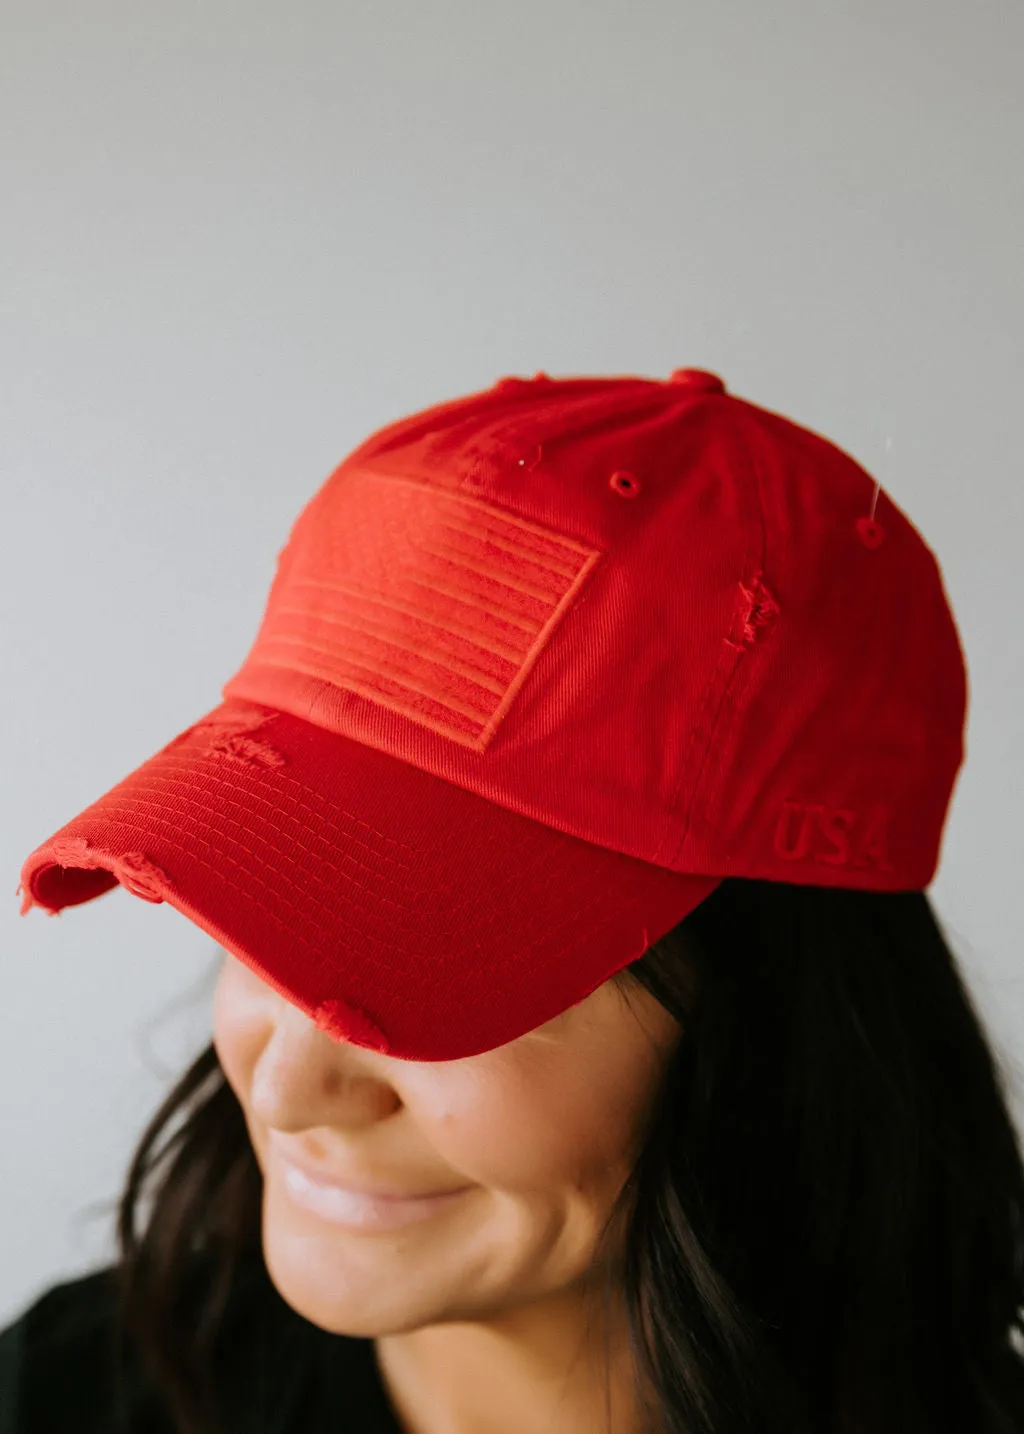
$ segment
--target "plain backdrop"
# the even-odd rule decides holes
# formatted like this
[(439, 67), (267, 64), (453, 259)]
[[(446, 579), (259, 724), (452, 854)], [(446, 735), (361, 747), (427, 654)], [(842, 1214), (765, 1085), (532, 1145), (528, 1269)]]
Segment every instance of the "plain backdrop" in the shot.
[(115, 891), (59, 917), (18, 916), (19, 867), (31, 849), (214, 704), (254, 638), (280, 546), (295, 515), (343, 456), (383, 423), (513, 374), (638, 374), (662, 378), (683, 365), (716, 370), (733, 391), (831, 437), (877, 476), (938, 553), (966, 648), (972, 688), (967, 752), (932, 893), (997, 1048), (1024, 1085), (1021, 872), (1024, 781), (1022, 233), (1024, 229), (1024, 9), (1018, 0), (786, 0), (727, 3), (519, 0), (517, 4), (184, 0), (4, 0), (0, 8), (0, 682), (0, 869), (7, 894), (0, 906), (0, 1324), (46, 1288), (113, 1259), (112, 1207), (142, 1128), (181, 1069), (208, 1039), (217, 947), (177, 912)]

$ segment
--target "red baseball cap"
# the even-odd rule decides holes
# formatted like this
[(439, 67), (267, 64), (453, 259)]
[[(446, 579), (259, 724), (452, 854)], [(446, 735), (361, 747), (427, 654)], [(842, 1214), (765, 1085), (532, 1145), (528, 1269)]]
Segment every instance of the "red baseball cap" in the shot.
[(966, 694), (964, 658), (935, 557), (905, 515), (848, 454), (794, 422), (729, 394), (716, 374), (683, 368), (664, 380), (636, 377), (512, 378), (385, 426), (348, 455), (303, 508), (282, 550), (255, 643), (214, 707), (34, 850), (21, 869), (22, 915), (35, 904), (52, 914), (121, 885), (146, 901), (168, 901), (336, 1038), (422, 1062), (464, 1058), (509, 1042), (577, 1003), (673, 927), (727, 876), (882, 891), (921, 890), (931, 881), (963, 747)]

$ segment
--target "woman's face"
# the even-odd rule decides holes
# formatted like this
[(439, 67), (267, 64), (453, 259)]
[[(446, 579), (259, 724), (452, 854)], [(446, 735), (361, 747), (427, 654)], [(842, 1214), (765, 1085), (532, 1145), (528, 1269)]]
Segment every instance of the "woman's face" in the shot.
[[(263, 1254), (272, 1279), (287, 1302), (310, 1321), (331, 1332), (374, 1337), (444, 1321), (481, 1320), (523, 1304), (565, 1295), (592, 1269), (596, 1240), (639, 1150), (644, 1119), (680, 1032), (675, 1020), (644, 989), (607, 981), (578, 1005), (499, 1049), (463, 1059), (436, 1063), (401, 1060), (331, 1038), (232, 954), (226, 952), (214, 998), (214, 1041), (223, 1070), (242, 1107), (263, 1177)], [(343, 1182), (345, 1174), (414, 1192), (466, 1190), (419, 1222), (373, 1233), (336, 1225), (294, 1203), (283, 1181), (279, 1153), (289, 1151)]]

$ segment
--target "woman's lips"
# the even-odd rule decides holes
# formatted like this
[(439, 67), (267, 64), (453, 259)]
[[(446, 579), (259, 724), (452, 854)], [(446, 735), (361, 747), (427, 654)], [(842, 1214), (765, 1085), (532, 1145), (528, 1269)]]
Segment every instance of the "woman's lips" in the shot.
[(329, 1222), (360, 1230), (376, 1230), (391, 1229), (427, 1218), (450, 1204), (470, 1187), (426, 1196), (404, 1197), (374, 1195), (312, 1180), (301, 1168), (282, 1156), (279, 1161), (283, 1186), (293, 1203)]
[(301, 1151), (292, 1151), (277, 1138), (276, 1132), (271, 1132), (268, 1147), (269, 1155), (279, 1162), (284, 1162), (300, 1171), (310, 1181), (321, 1186), (344, 1189), (356, 1193), (379, 1199), (414, 1200), (425, 1199), (457, 1192), (440, 1190), (432, 1191), (414, 1191), (389, 1185), (372, 1183), (363, 1177), (330, 1174), (317, 1164), (308, 1163)]

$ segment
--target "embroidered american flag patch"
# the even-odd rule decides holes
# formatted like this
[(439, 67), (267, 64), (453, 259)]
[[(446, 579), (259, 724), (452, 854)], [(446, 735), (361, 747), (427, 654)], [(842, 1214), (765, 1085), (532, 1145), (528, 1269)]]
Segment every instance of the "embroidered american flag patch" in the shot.
[(310, 675), (359, 694), (464, 745), (483, 751), (601, 551), (483, 500), (400, 476), (355, 469), (338, 473), (329, 493), (299, 520), (289, 544), (289, 568), (275, 588), (250, 659)]

